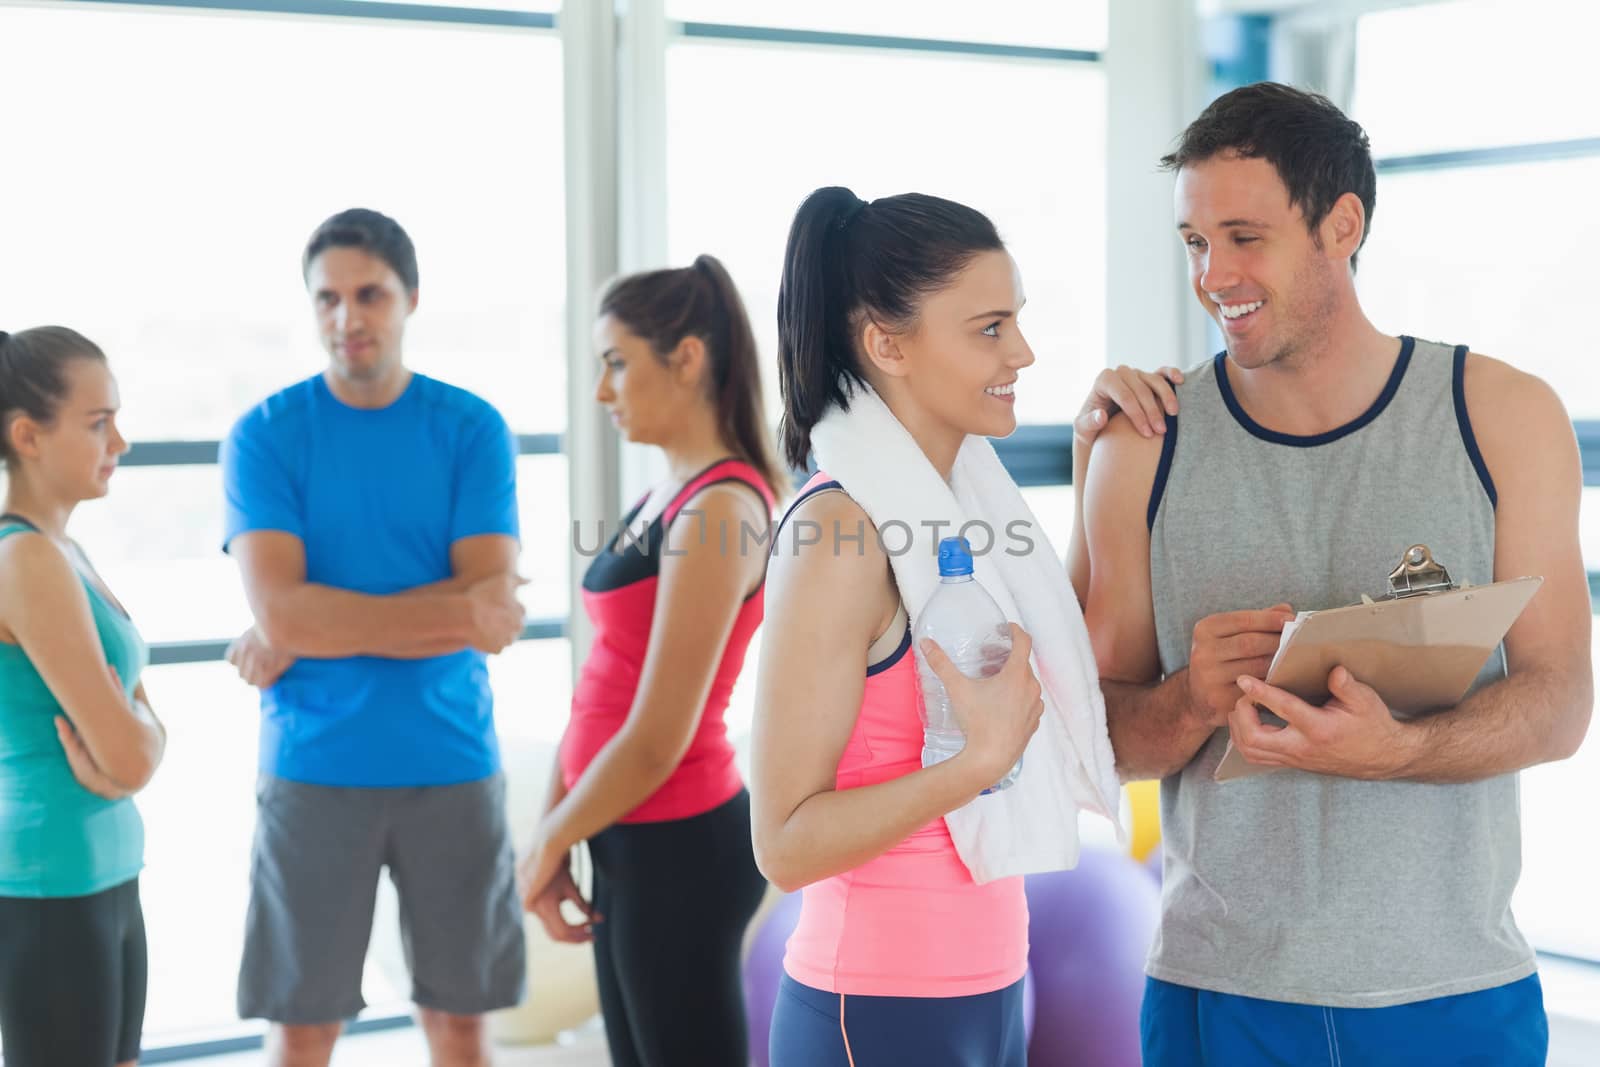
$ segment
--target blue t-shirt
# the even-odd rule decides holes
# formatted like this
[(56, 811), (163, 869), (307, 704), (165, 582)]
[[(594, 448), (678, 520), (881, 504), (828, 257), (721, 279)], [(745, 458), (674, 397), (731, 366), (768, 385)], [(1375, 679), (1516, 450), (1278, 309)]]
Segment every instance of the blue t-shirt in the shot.
[[(403, 394), (385, 409), (356, 409), (338, 401), (319, 374), (267, 399), (237, 421), (220, 451), (226, 497), (225, 546), (243, 532), (270, 530), (291, 533), (304, 543), (308, 581), (366, 594), (388, 595), (452, 577), (450, 545), (468, 536), (518, 534), (515, 482), (516, 441), (494, 407), (468, 392), (415, 373)], [(444, 785), (485, 778), (500, 769), (485, 655), (469, 649), (445, 656), (407, 660), (368, 657), (300, 660), (261, 697), (260, 769), (275, 776), (312, 784), (373, 787)]]

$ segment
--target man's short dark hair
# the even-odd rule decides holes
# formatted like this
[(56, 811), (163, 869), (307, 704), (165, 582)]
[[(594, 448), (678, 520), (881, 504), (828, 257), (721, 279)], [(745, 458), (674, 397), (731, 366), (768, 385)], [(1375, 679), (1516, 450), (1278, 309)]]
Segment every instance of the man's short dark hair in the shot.
[[(1359, 124), (1347, 117), (1327, 97), (1274, 82), (1261, 82), (1230, 91), (1211, 103), (1185, 130), (1177, 149), (1160, 160), (1162, 169), (1175, 171), (1229, 152), (1245, 158), (1262, 158), (1272, 164), (1288, 191), (1291, 203), (1299, 208), (1313, 237), (1337, 200), (1346, 193), (1355, 193), (1364, 207), (1363, 246), (1369, 233), (1375, 208), (1376, 183), (1368, 136)], [(1354, 270), (1356, 254), (1350, 260)]]
[(399, 277), (409, 292), (415, 293), (419, 286), (419, 275), (414, 245), (405, 230), (393, 219), (379, 212), (362, 208), (351, 208), (332, 216), (319, 225), (307, 243), (302, 260), (302, 278), (308, 276), (311, 262), (328, 247), (344, 247), (360, 249), (384, 261)]

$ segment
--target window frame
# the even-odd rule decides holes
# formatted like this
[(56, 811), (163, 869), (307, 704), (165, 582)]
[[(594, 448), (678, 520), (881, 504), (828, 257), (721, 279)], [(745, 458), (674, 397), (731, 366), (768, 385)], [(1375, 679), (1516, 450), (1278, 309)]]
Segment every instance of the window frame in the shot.
[(492, 8), (479, 8), (390, 0), (77, 0), (79, 4), (118, 7), (192, 10), (216, 14), (246, 14), (320, 18), (402, 21), (538, 30), (555, 30), (556, 13)]
[[(558, 29), (554, 12), (536, 12), (417, 3), (356, 0), (78, 0), (84, 6), (221, 14), (285, 16), (303, 20), (379, 20), (551, 33)], [(257, 1023), (239, 1020), (237, 1033), (220, 1037), (149, 1045), (142, 1050), (141, 1062), (149, 1064), (181, 1062), (216, 1055), (261, 1049), (264, 1045), (264, 1029)], [(130, 467), (217, 467), (219, 440), (142, 440), (133, 442), (119, 464)], [(149, 665), (155, 667), (222, 661), (231, 639), (200, 637), (176, 641), (151, 643)], [(381, 1011), (348, 1021), (344, 1032), (351, 1034), (378, 1032), (416, 1025), (410, 1014), (386, 1014)], [(517, 433), (518, 456), (563, 455), (565, 435), (558, 433)], [(568, 637), (568, 619), (549, 617), (527, 620), (518, 641), (530, 641)]]

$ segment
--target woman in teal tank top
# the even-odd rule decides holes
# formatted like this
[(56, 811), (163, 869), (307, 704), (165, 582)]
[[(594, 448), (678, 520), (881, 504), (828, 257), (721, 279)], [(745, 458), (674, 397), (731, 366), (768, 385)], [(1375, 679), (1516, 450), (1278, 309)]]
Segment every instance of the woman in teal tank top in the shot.
[(78, 503), (103, 496), (126, 443), (116, 429), (117, 389), (102, 352), (91, 342), (65, 327), (42, 327), (0, 337), (0, 456), (8, 476), (0, 532), (0, 1040), (11, 1067), (112, 1067), (137, 1060), (145, 997), (147, 954), (136, 880), (143, 861), (143, 827), (130, 795), (148, 783), (164, 751), (165, 730), (148, 707), (139, 677), (148, 660), (146, 647), (125, 612), (66, 533), (67, 520)]

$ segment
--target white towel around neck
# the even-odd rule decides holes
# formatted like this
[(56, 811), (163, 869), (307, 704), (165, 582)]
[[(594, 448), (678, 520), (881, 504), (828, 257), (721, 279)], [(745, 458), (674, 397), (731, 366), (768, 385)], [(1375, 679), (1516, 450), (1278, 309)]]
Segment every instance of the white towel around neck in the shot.
[[(858, 385), (847, 410), (832, 408), (810, 434), (818, 466), (841, 484), (882, 533), (901, 598), (914, 623), (938, 584), (937, 539), (964, 533), (974, 545), (974, 575), (1011, 620), (1019, 623), (1033, 638), (1033, 662), (1044, 693), (1045, 714), (1026, 750), (1022, 774), (1011, 788), (979, 797), (944, 817), (958, 852), (976, 882), (1076, 866), (1079, 854), (1078, 812), (1090, 811), (1111, 819), (1119, 840), (1126, 839), (1119, 817), (1120, 794), (1094, 657), (1080, 609), (1060, 559), (987, 439), (967, 437), (947, 485), (906, 429), (873, 390)], [(910, 538), (909, 551), (897, 551)]]

